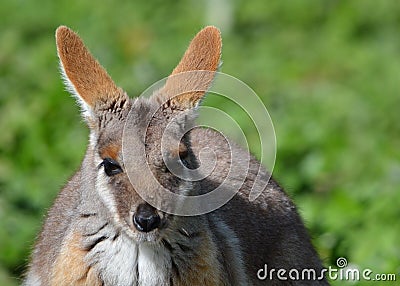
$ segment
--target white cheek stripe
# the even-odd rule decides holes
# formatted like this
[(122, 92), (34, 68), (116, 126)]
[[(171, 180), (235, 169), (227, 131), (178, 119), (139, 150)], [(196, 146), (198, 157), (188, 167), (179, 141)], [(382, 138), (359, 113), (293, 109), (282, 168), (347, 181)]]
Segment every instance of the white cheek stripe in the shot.
[(121, 222), (120, 219), (115, 201), (111, 192), (108, 186), (107, 178), (104, 172), (103, 168), (100, 168), (98, 172), (95, 187), (100, 197), (117, 223)]
[[(119, 216), (119, 212), (112, 193), (108, 185), (108, 178), (104, 172), (104, 168), (99, 168), (96, 180), (95, 187), (98, 194), (101, 199), (107, 208), (112, 217), (114, 226), (119, 230), (123, 230), (130, 238), (135, 240), (134, 234), (125, 221)], [(102, 162), (99, 156), (95, 155), (95, 162)], [(99, 165), (100, 163), (96, 164)]]

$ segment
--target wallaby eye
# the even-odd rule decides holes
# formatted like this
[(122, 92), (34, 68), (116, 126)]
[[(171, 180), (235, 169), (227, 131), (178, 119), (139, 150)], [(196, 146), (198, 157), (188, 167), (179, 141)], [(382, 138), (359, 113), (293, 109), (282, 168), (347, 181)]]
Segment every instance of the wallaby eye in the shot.
[(120, 165), (114, 160), (110, 158), (105, 158), (100, 165), (104, 167), (104, 170), (107, 176), (112, 176), (118, 174), (122, 172), (122, 169)]

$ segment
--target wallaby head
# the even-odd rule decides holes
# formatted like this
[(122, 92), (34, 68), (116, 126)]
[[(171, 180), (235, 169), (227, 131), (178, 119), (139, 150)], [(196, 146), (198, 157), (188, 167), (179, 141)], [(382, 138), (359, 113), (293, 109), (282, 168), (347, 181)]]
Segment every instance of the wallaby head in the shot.
[[(219, 31), (214, 27), (206, 27), (194, 37), (183, 57), (162, 88), (157, 91), (149, 98), (130, 99), (124, 91), (115, 84), (105, 70), (93, 57), (76, 34), (67, 27), (61, 26), (56, 33), (57, 49), (63, 75), (68, 88), (80, 103), (84, 117), (90, 129), (90, 141), (87, 157), (91, 158), (83, 167), (83, 171), (94, 181), (93, 190), (97, 192), (108, 209), (109, 215), (115, 219), (115, 223), (137, 241), (157, 241), (158, 233), (171, 224), (168, 220), (168, 214), (162, 212), (143, 200), (129, 180), (126, 170), (132, 162), (126, 161), (138, 159), (131, 156), (125, 159), (122, 155), (122, 142), (124, 126), (129, 125), (130, 138), (126, 144), (130, 144), (129, 149), (144, 151), (149, 168), (161, 186), (173, 193), (192, 193), (197, 191), (190, 181), (175, 174), (167, 168), (168, 162), (173, 166), (176, 162), (189, 169), (196, 169), (198, 164), (191, 148), (189, 134), (184, 130), (189, 130), (196, 115), (196, 108), (209, 87), (219, 65), (221, 50), (221, 40)], [(139, 186), (146, 189), (148, 197), (157, 197), (160, 202), (160, 187), (151, 183), (147, 173), (138, 170), (137, 177), (133, 178)], [(134, 168), (145, 168), (136, 162)], [(197, 75), (192, 71), (205, 71)]]

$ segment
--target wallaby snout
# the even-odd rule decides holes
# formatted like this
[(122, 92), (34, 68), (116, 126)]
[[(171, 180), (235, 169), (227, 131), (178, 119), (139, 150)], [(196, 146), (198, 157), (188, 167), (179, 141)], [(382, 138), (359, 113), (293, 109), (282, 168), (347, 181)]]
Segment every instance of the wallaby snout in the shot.
[(146, 203), (143, 203), (138, 206), (136, 211), (134, 215), (133, 216), (133, 221), (136, 228), (138, 230), (142, 232), (149, 232), (159, 227), (161, 220), (155, 208)]

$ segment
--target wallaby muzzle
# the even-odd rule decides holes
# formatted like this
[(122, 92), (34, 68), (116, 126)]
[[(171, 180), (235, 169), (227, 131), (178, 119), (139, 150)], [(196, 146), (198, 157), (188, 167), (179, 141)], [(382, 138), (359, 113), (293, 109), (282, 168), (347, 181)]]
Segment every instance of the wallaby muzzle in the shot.
[(160, 217), (157, 213), (156, 209), (146, 203), (139, 205), (134, 215), (133, 216), (133, 221), (135, 226), (137, 230), (144, 232), (149, 232), (159, 227), (160, 223)]

